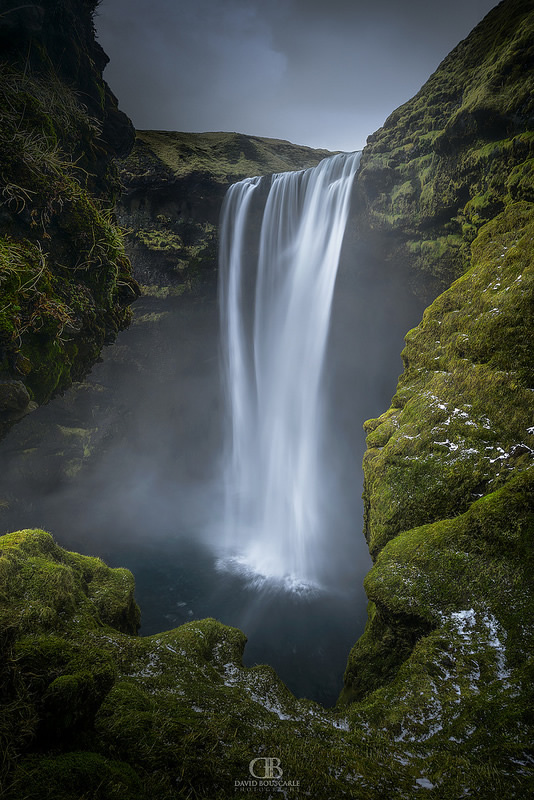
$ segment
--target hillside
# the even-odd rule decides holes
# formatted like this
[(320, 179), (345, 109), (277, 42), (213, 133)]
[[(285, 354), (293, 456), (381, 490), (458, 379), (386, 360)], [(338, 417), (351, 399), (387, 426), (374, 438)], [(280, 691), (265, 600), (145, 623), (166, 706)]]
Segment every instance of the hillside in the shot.
[(135, 266), (136, 275), (149, 293), (165, 286), (167, 291), (177, 294), (214, 281), (216, 274), (219, 218), (224, 197), (229, 185), (246, 177), (303, 169), (314, 166), (331, 153), (325, 150), (315, 150), (285, 141), (231, 133), (185, 133), (161, 131), (137, 131), (135, 145), (130, 155), (120, 163), (120, 173), (124, 188), (118, 207), (119, 222), (131, 232), (127, 239), (127, 250)]
[(471, 245), (481, 227), (506, 207), (518, 201), (534, 202), (532, 170), (534, 147), (534, 60), (532, 3), (528, 0), (500, 3), (446, 58), (415, 97), (393, 112), (380, 130), (370, 136), (362, 157), (354, 224), (395, 269), (407, 269), (414, 292), (430, 301), (468, 268), (471, 258)]
[(122, 175), (128, 185), (142, 183), (144, 178), (152, 181), (154, 175), (165, 175), (169, 181), (204, 176), (225, 186), (253, 175), (268, 175), (279, 172), (302, 169), (315, 165), (323, 158), (332, 154), (326, 150), (315, 150), (286, 141), (226, 132), (186, 133), (163, 131), (137, 131), (134, 150), (123, 164)]

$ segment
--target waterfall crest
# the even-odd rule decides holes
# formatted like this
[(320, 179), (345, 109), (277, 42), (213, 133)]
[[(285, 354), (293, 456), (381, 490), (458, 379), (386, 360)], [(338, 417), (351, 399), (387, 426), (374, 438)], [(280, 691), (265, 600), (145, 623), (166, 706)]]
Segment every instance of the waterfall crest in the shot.
[(229, 558), (226, 563), (289, 586), (319, 585), (322, 553), (328, 532), (322, 529), (322, 462), (320, 448), (322, 421), (321, 375), (327, 339), (334, 286), (349, 207), (352, 183), (359, 164), (360, 153), (336, 155), (322, 161), (315, 169), (273, 175), (262, 215), (259, 244), (251, 241), (250, 230), (257, 226), (258, 213), (254, 210), (264, 194), (265, 179), (249, 178), (230, 187), (222, 209), (219, 286), (223, 363), (229, 417), (228, 448), (225, 463), (225, 528)]

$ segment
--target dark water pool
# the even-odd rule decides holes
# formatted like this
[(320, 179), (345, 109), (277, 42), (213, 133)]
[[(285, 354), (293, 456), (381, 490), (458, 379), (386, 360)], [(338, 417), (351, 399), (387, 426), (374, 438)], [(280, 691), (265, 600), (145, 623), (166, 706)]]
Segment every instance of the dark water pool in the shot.
[(244, 653), (244, 663), (248, 666), (261, 663), (270, 664), (294, 693), (330, 705), (335, 703), (342, 684), (342, 678), (350, 648), (360, 633), (365, 622), (365, 610), (359, 588), (344, 592), (290, 593), (265, 584), (261, 587), (250, 586), (245, 577), (217, 569), (212, 551), (198, 543), (182, 540), (178, 542), (160, 543), (157, 549), (129, 550), (117, 558), (117, 562), (131, 569), (136, 576), (136, 595), (142, 610), (142, 634), (150, 634), (196, 619), (210, 616), (244, 631), (248, 640)]
[[(294, 693), (332, 705), (338, 696), (349, 650), (364, 628), (367, 602), (361, 585), (370, 562), (361, 532), (360, 420), (345, 433), (337, 460), (339, 474), (327, 477), (336, 486), (342, 474), (346, 484), (333, 504), (327, 536), (331, 539), (332, 562), (327, 589), (313, 593), (287, 592), (266, 583), (252, 586), (246, 576), (219, 569), (216, 528), (221, 516), (221, 498), (217, 489), (222, 439), (217, 310), (215, 300), (170, 302), (148, 297), (136, 304), (134, 325), (119, 336), (85, 380), (17, 424), (0, 444), (0, 523), (2, 532), (27, 527), (41, 527), (51, 532), (63, 547), (102, 557), (110, 565), (131, 568), (136, 578), (136, 597), (142, 611), (142, 636), (208, 616), (242, 629), (247, 637), (244, 664), (269, 663)], [(338, 404), (340, 421), (350, 418), (349, 406)], [(352, 436), (360, 437), (353, 447)]]

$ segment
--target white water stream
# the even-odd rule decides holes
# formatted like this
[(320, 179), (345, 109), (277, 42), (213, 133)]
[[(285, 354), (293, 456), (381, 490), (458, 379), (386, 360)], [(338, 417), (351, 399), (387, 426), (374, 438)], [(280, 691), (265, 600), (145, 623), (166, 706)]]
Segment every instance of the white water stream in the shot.
[(257, 205), (267, 179), (249, 178), (229, 188), (222, 211), (219, 282), (222, 342), (229, 423), (228, 447), (225, 464), (225, 523), (227, 555), (223, 563), (292, 588), (321, 585), (321, 565), (328, 550), (328, 533), (323, 522), (325, 466), (321, 453), (323, 418), (321, 380), (336, 275), (349, 208), (352, 183), (359, 164), (360, 153), (335, 155), (321, 162), (316, 168), (274, 175), (264, 207), (258, 246), (254, 246), (249, 231), (258, 221)]

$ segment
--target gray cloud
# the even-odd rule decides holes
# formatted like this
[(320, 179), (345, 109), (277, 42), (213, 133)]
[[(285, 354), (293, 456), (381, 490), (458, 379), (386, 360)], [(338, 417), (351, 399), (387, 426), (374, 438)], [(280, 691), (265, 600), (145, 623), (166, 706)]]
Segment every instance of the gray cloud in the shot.
[(380, 126), (391, 111), (413, 95), (448, 53), (494, 5), (494, 0), (376, 0), (369, 2), (338, 0), (202, 0), (102, 0), (96, 20), (98, 37), (111, 60), (105, 76), (136, 127), (188, 131), (227, 130), (286, 139), (311, 146), (350, 150), (363, 147), (366, 137)]

